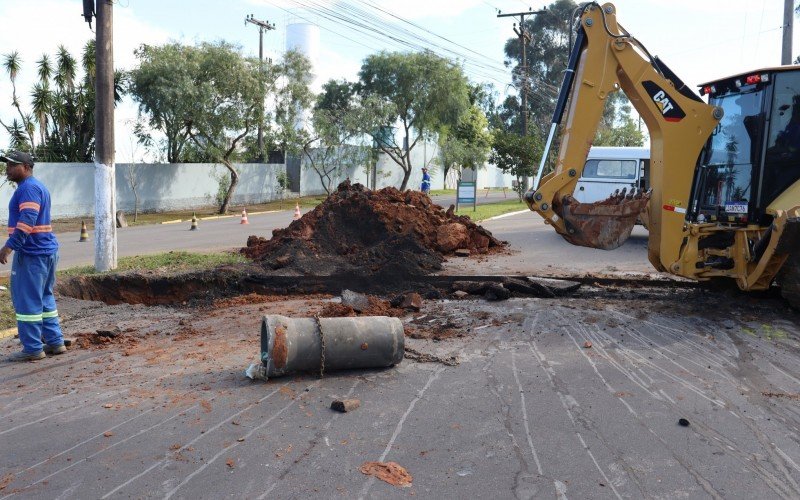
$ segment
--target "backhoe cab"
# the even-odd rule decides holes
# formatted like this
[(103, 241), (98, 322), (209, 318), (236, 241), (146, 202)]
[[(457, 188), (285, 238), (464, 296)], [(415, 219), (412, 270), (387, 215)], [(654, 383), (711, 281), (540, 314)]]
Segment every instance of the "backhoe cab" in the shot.
[[(614, 5), (591, 3), (583, 5), (572, 50), (540, 168), (525, 201), (572, 244), (612, 250), (625, 242), (638, 218), (649, 229), (648, 258), (657, 269), (698, 280), (732, 277), (743, 291), (767, 289), (777, 276), (789, 301), (800, 308), (800, 67), (792, 66), (763, 69), (703, 84), (700, 92), (708, 97), (708, 104), (687, 87), (671, 70), (617, 23)], [(650, 191), (633, 190), (616, 193), (604, 202), (580, 203), (572, 196), (597, 129), (608, 94), (622, 89), (647, 125), (651, 140)], [(559, 124), (561, 128), (560, 147), (554, 170), (542, 177), (543, 166)]]

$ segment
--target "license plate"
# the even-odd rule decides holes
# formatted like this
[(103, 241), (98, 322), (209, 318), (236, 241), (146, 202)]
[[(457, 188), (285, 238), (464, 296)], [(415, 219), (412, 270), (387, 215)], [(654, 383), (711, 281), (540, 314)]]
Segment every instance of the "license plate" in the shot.
[(747, 203), (731, 203), (725, 205), (725, 211), (728, 213), (746, 214), (748, 207)]

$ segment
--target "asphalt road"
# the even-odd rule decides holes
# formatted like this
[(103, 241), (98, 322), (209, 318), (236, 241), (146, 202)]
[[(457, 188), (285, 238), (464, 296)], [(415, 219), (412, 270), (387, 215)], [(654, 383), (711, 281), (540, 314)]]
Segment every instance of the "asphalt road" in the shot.
[(521, 213), (509, 214), (480, 223), (495, 236), (509, 243), (509, 254), (494, 255), (489, 259), (465, 259), (451, 258), (445, 265), (445, 272), (449, 274), (516, 274), (527, 273), (535, 275), (566, 276), (588, 273), (600, 274), (655, 273), (654, 269), (647, 259), (648, 232), (643, 226), (635, 226), (631, 236), (621, 248), (608, 251), (575, 246), (567, 242), (559, 235), (536, 213), (526, 210)]
[[(623, 289), (616, 300), (601, 296), (560, 300), (516, 299), (494, 304), (480, 300), (430, 302), (406, 324), (455, 327), (463, 336), (438, 342), (409, 339), (407, 347), (460, 360), (456, 366), (406, 360), (392, 369), (333, 373), (251, 382), (241, 372), (258, 351), (256, 330), (261, 311), (275, 311), (280, 302), (221, 310), (113, 307), (101, 317), (101, 307), (62, 302), (73, 331), (116, 323), (140, 342), (93, 351), (79, 350), (34, 364), (0, 365), (0, 450), (0, 500), (17, 493), (21, 498), (455, 498), (798, 498), (800, 489), (798, 328), (792, 317), (763, 303), (755, 307), (697, 309), (695, 305), (708, 298), (691, 291), (668, 297), (631, 299)], [(369, 461), (396, 462), (414, 476), (411, 488), (399, 488), (360, 473), (360, 466)], [(360, 398), (362, 407), (344, 415), (328, 409), (332, 398)], [(297, 300), (287, 305), (298, 317), (309, 313)], [(192, 334), (171, 335), (181, 320), (192, 329)]]

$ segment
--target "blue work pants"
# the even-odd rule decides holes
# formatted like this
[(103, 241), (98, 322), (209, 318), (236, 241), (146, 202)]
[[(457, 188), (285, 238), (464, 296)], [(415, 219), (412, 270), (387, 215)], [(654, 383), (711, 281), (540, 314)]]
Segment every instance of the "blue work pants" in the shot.
[(56, 346), (64, 344), (62, 332), (59, 323), (57, 307), (53, 292), (58, 254), (46, 255), (36, 255), (14, 252), (11, 274), (11, 288), (12, 302), (15, 310), (19, 337), (25, 353), (37, 353), (43, 350), (43, 340), (47, 345)]

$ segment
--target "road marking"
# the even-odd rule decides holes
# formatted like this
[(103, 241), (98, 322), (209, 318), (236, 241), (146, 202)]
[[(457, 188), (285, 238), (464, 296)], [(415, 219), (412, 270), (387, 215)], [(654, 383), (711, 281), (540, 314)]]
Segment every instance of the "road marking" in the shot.
[[(170, 498), (183, 486), (213, 463), (221, 456), (228, 453), (241, 443), (237, 441), (230, 446), (220, 451), (209, 460), (206, 461), (203, 465), (187, 476), (176, 486), (163, 497), (166, 500)], [(269, 424), (301, 399), (298, 397), (285, 406), (256, 427), (252, 428), (249, 432), (244, 435), (245, 440), (249, 439), (254, 433), (260, 430)], [(312, 388), (317, 386), (322, 382), (319, 379), (318, 381), (306, 387), (306, 392)], [(107, 495), (102, 498), (108, 497), (108, 493)], [(220, 421), (220, 424), (225, 423)]]
[(112, 431), (151, 412), (155, 410), (155, 408), (151, 408), (147, 410), (107, 429), (91, 437), (86, 439), (63, 451), (58, 453), (20, 471), (17, 475), (20, 475), (41, 465), (52, 460), (73, 450), (91, 441), (100, 437), (103, 437), (106, 432)]
[(530, 208), (525, 210), (517, 211), (504, 214), (503, 214), (489, 218), (483, 220), (483, 222), (488, 221), (510, 217), (516, 215), (527, 213), (531, 212)]
[[(266, 491), (256, 498), (256, 500), (265, 500), (273, 490), (291, 469), (291, 466), (285, 470), (273, 484)], [(335, 413), (326, 423), (322, 428), (322, 432), (327, 433), (331, 427), (333, 422), (342, 416), (342, 413)], [(312, 442), (311, 446), (292, 464), (298, 464), (304, 457), (307, 457), (310, 452), (316, 445)], [(357, 380), (352, 385), (349, 391), (345, 394), (344, 399), (346, 399), (350, 397), (361, 380)], [(324, 441), (327, 447), (331, 449), (329, 438), (326, 433), (324, 437)], [(316, 463), (316, 460), (312, 462), (312, 464)]]
[[(425, 392), (444, 370), (444, 367), (439, 367), (436, 371), (432, 373), (424, 387), (418, 392), (416, 397), (412, 401), (398, 423), (392, 436), (384, 451), (377, 461), (384, 462), (402, 429), (404, 422), (413, 410), (417, 402), (423, 397)], [(359, 500), (363, 500), (376, 479), (375, 476), (371, 476), (364, 485), (359, 495)]]
[(518, 390), (520, 397), (523, 421), (528, 443), (533, 457), (536, 464), (538, 475), (543, 476), (543, 470), (536, 450), (534, 446), (529, 424), (523, 387), (521, 385), (516, 364), (515, 356), (515, 352), (511, 351), (512, 368), (513, 374)]
[[(208, 436), (214, 431), (226, 423), (252, 408), (257, 404), (261, 403), (280, 391), (284, 387), (289, 383), (285, 383), (254, 403), (235, 413), (226, 417), (210, 428), (207, 432), (200, 434), (177, 450), (173, 451), (180, 453), (204, 437)], [(113, 494), (167, 461), (167, 456), (149, 467), (139, 474), (130, 478), (125, 482), (121, 484), (101, 497), (103, 499), (110, 497)]]

